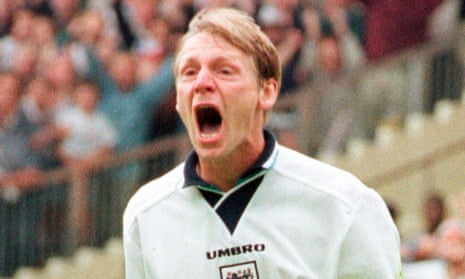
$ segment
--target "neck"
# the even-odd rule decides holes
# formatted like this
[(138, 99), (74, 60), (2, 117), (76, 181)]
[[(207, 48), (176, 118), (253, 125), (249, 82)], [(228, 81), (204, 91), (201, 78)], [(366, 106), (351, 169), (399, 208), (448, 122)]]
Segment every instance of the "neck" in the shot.
[(199, 163), (197, 166), (197, 172), (203, 180), (216, 186), (221, 190), (225, 192), (233, 188), (238, 180), (246, 171), (252, 167), (263, 151), (265, 146), (265, 141), (263, 135), (259, 141), (251, 144), (246, 144), (225, 157), (212, 159), (211, 160), (199, 158)]

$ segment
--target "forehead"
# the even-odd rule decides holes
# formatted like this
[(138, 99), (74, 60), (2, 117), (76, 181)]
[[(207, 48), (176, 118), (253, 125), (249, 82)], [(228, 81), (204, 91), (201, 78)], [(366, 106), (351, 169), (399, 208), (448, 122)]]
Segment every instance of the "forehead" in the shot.
[(219, 58), (221, 57), (227, 59), (238, 59), (251, 57), (236, 47), (220, 36), (204, 32), (202, 32), (191, 36), (185, 40), (177, 55), (177, 62), (178, 66), (189, 61)]

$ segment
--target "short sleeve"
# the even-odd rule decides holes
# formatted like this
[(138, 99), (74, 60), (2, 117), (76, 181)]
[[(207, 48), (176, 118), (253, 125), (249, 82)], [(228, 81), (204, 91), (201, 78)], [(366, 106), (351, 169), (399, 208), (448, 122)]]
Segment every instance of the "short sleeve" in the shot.
[(369, 279), (373, 278), (382, 279), (394, 279), (401, 278), (401, 270), (400, 243), (399, 234), (385, 203), (379, 195), (372, 190), (367, 190), (358, 202), (352, 213), (350, 226), (345, 237), (341, 247), (338, 271), (338, 279), (345, 279), (351, 278), (364, 279)]
[(128, 229), (124, 231), (123, 240), (125, 259), (125, 268), (126, 278), (133, 278), (142, 279), (146, 278), (145, 274), (145, 270), (143, 261), (142, 250), (140, 244), (137, 222), (132, 222), (128, 227)]

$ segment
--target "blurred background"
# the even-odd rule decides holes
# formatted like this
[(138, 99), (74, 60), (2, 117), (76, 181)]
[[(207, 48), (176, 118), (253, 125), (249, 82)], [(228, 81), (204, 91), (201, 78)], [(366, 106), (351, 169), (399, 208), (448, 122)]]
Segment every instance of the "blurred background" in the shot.
[(283, 66), (283, 80), (281, 94), (267, 127), (278, 135), (280, 143), (353, 173), (383, 196), (401, 233), (404, 278), (465, 278), (465, 119), (464, 78), (465, 46), (465, 8), (462, 0), (171, 0), (0, 0), (0, 278), (124, 278), (123, 254), (121, 240), (123, 211), (131, 195), (144, 183), (160, 175), (182, 161), (191, 147), (175, 110), (174, 78), (171, 72), (172, 54), (191, 17), (203, 7), (232, 6), (250, 13), (277, 46)]

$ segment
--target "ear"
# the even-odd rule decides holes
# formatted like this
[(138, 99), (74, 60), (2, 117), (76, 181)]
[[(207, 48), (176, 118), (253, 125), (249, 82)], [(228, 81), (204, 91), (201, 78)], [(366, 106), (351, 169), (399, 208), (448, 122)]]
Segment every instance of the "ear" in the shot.
[(278, 82), (274, 79), (269, 79), (265, 81), (264, 82), (264, 83), (261, 90), (260, 90), (258, 103), (259, 107), (260, 108), (265, 111), (268, 111), (272, 109), (277, 100), (278, 96)]

